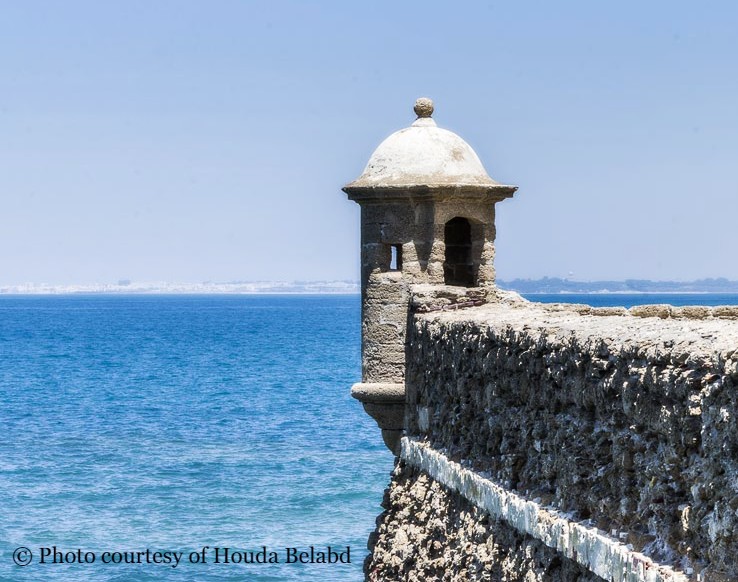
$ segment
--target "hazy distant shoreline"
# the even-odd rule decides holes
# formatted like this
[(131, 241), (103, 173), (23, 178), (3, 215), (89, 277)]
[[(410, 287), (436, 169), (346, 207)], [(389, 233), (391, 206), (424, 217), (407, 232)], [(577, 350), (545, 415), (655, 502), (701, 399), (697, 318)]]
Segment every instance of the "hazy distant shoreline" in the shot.
[(123, 295), (192, 295), (229, 294), (233, 295), (256, 294), (357, 294), (361, 291), (359, 283), (354, 281), (299, 281), (295, 282), (271, 281), (208, 283), (126, 282), (114, 284), (89, 284), (67, 285), (36, 284), (0, 285), (0, 295), (83, 295), (100, 294)]
[[(234, 295), (267, 294), (297, 295), (310, 294), (350, 295), (360, 293), (360, 282), (351, 280), (329, 281), (240, 281), (220, 283), (206, 282), (198, 283), (135, 282), (124, 280), (114, 284), (92, 284), (60, 285), (27, 283), (15, 285), (0, 285), (0, 295), (95, 295), (100, 294), (123, 295), (208, 295), (215, 294)], [(561, 294), (677, 294), (738, 293), (738, 282), (725, 279), (704, 279), (686, 282), (638, 280), (612, 281), (573, 281), (556, 278), (499, 280), (498, 287), (528, 295)]]
[(567, 279), (545, 277), (540, 279), (516, 279), (508, 281), (497, 281), (500, 287), (524, 294), (554, 294), (558, 293), (579, 294), (647, 294), (651, 293), (664, 294), (716, 293), (738, 293), (738, 281), (731, 281), (725, 278), (708, 278), (689, 281), (657, 281), (642, 279), (587, 281), (575, 281)]

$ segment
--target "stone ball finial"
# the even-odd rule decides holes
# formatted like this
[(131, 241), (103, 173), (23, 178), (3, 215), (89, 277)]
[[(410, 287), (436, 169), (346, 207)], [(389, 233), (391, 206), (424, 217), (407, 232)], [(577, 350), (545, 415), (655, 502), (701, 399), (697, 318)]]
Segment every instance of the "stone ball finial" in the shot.
[(434, 107), (433, 102), (430, 98), (422, 97), (416, 100), (414, 107), (414, 111), (419, 118), (430, 118), (434, 111)]

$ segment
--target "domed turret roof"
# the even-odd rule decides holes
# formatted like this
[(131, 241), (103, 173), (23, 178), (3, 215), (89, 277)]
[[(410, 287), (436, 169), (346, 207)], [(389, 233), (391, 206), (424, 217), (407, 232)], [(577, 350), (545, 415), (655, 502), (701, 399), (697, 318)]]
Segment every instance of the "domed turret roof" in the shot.
[(343, 189), (350, 194), (367, 189), (384, 190), (459, 188), (466, 190), (498, 190), (506, 190), (512, 187), (502, 185), (490, 178), (475, 152), (461, 137), (450, 131), (438, 127), (432, 118), (433, 104), (430, 99), (422, 98), (417, 100), (414, 108), (418, 118), (411, 126), (393, 133), (377, 147), (360, 177)]

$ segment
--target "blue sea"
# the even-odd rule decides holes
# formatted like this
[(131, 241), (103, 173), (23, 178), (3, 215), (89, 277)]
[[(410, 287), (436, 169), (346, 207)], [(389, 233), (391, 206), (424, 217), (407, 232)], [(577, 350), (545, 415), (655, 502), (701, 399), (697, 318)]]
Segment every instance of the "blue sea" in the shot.
[(532, 301), (548, 303), (578, 303), (590, 305), (596, 307), (603, 307), (622, 306), (628, 308), (635, 305), (656, 304), (670, 304), (676, 306), (692, 306), (699, 305), (706, 306), (729, 305), (738, 305), (738, 294), (733, 293), (602, 293), (582, 294), (558, 293), (554, 294), (543, 293), (539, 294), (524, 294), (524, 297)]
[[(374, 422), (349, 395), (350, 384), (360, 380), (360, 304), (357, 296), (0, 296), (0, 580), (254, 580), (359, 580), (366, 547), (393, 464)], [(146, 551), (184, 552), (181, 564), (102, 564), (105, 552)], [(317, 551), (350, 549), (350, 564), (286, 563), (288, 548), (309, 552), (311, 545)], [(277, 553), (280, 564), (224, 564), (225, 550), (216, 565), (214, 548), (258, 554), (263, 548)], [(94, 552), (94, 563), (53, 564), (53, 545), (61, 552)], [(34, 561), (24, 568), (13, 564), (13, 550), (22, 546), (32, 551)], [(39, 564), (43, 547), (51, 551), (44, 564)]]
[[(0, 580), (186, 581), (245, 580), (253, 581), (314, 580), (360, 581), (366, 544), (394, 463), (375, 424), (349, 395), (350, 385), (360, 379), (360, 306), (358, 296), (89, 296), (0, 296)], [(638, 303), (737, 304), (737, 295), (555, 295), (529, 295), (530, 300), (630, 306)], [(330, 546), (333, 556), (351, 563), (316, 563)], [(273, 557), (278, 563), (253, 563)]]

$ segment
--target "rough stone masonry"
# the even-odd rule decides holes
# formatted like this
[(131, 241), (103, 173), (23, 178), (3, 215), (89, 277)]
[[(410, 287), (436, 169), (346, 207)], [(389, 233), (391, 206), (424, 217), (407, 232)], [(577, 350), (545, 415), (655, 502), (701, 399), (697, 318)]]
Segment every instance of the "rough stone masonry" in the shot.
[(397, 456), (397, 464), (365, 565), (368, 581), (481, 580), (517, 582), (669, 582), (738, 580), (738, 308), (655, 305), (627, 309), (534, 304), (494, 288), (495, 205), (513, 196), (517, 188), (491, 179), (473, 149), (457, 135), (435, 125), (431, 100), (418, 99), (412, 125), (389, 136), (373, 153), (363, 173), (343, 190), (362, 207), (362, 379), (351, 391), (378, 424), (388, 448)]
[[(738, 321), (736, 308), (680, 310), (666, 306), (642, 306), (631, 311), (530, 303), (507, 295), (506, 300), (460, 311), (436, 311), (414, 317), (408, 345), (406, 429), (409, 439), (396, 469), (372, 546), (367, 572), (369, 580), (688, 580), (738, 580)], [(525, 517), (506, 511), (485, 511), (480, 489), (497, 486), (508, 506), (517, 503), (535, 519), (560, 521), (558, 535), (542, 526), (526, 527)], [(579, 540), (591, 534), (601, 556), (577, 556), (575, 543), (562, 547), (562, 540), (573, 527)], [(469, 488), (453, 483), (460, 470), (481, 478)], [(439, 453), (446, 466), (439, 470), (439, 459), (422, 459), (416, 443)]]

